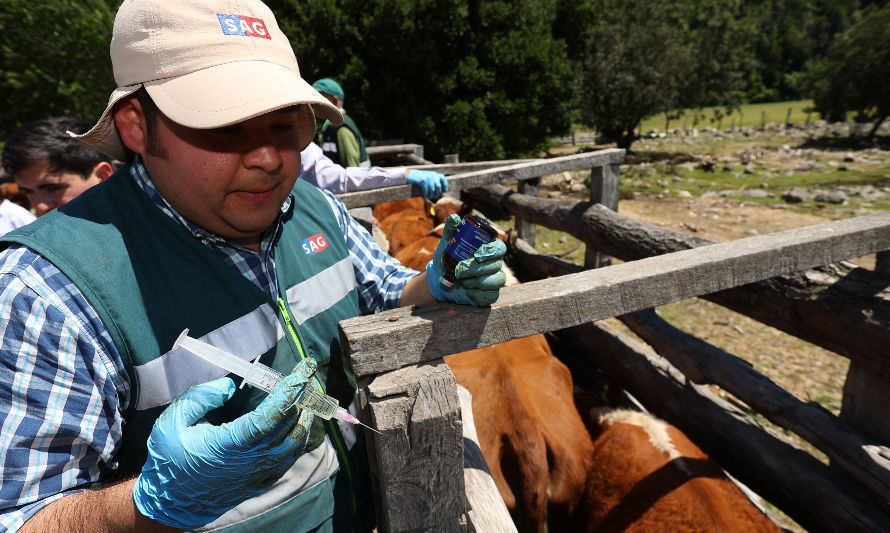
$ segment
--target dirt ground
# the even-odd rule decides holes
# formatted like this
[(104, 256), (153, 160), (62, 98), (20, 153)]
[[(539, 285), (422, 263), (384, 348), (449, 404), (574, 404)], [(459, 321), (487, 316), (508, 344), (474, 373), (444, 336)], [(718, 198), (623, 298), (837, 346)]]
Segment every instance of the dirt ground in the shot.
[[(698, 298), (667, 305), (659, 309), (661, 315), (686, 331), (746, 360), (758, 370), (800, 398), (810, 401), (817, 401), (837, 415), (840, 410), (843, 384), (848, 366), (848, 359), (705, 300)], [(799, 227), (827, 222), (824, 217), (799, 213), (790, 210), (743, 204), (732, 199), (697, 198), (687, 200), (645, 199), (623, 200), (619, 202), (619, 212), (641, 221), (717, 241), (727, 241)], [(852, 261), (864, 267), (873, 268), (874, 254)]]

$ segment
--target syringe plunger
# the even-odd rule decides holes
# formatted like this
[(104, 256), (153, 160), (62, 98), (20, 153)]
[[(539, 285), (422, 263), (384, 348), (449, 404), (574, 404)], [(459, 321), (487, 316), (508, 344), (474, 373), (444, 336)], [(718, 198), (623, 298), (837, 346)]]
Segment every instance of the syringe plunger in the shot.
[[(188, 329), (185, 329), (174, 343), (173, 348), (181, 347), (214, 365), (243, 378), (245, 382), (250, 384), (270, 394), (274, 388), (285, 376), (281, 373), (258, 362), (250, 362), (202, 341), (188, 336)], [(334, 418), (353, 424), (360, 424), (374, 431), (378, 431), (362, 423), (345, 409), (340, 407), (336, 399), (321, 392), (307, 386), (296, 404), (327, 420)]]

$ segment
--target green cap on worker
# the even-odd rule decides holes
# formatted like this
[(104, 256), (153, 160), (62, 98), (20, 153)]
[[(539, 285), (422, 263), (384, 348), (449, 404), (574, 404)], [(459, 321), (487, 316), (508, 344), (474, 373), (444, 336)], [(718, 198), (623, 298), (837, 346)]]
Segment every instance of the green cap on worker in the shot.
[(324, 93), (335, 96), (341, 100), (344, 100), (344, 93), (342, 88), (335, 80), (328, 78), (321, 78), (313, 84), (313, 88), (320, 93)]

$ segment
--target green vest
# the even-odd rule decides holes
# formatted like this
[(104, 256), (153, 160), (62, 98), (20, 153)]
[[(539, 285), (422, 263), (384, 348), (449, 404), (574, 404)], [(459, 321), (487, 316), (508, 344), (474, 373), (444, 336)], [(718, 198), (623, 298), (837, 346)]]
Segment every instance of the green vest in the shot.
[(319, 137), (319, 143), (322, 148), (324, 155), (341, 166), (346, 166), (345, 161), (341, 158), (337, 141), (337, 133), (340, 127), (346, 127), (351, 130), (358, 140), (359, 148), (359, 160), (362, 167), (370, 167), (370, 162), (363, 138), (356, 124), (349, 116), (343, 113), (343, 124), (339, 126), (326, 121), (323, 125)]
[[(277, 302), (223, 261), (207, 246), (151, 203), (125, 167), (101, 184), (90, 189), (74, 201), (5, 236), (2, 241), (22, 243), (47, 258), (76, 284), (107, 327), (129, 373), (131, 389), (117, 471), (125, 477), (137, 474), (145, 462), (147, 436), (161, 410), (188, 387), (221, 377), (227, 373), (181, 349), (170, 350), (177, 336), (187, 327), (190, 335), (251, 361), (259, 355), (261, 362), (287, 375), (301, 357), (287, 323), (293, 326), (306, 356), (318, 360), (319, 379), (344, 407), (353, 399), (354, 379), (341, 353), (337, 321), (359, 315), (356, 283), (346, 244), (336, 219), (319, 189), (298, 179), (294, 187), (294, 208), (284, 216), (282, 234), (273, 248), (282, 302)], [(289, 532), (310, 527), (327, 516), (307, 517), (306, 512), (331, 515), (330, 494), (314, 495), (307, 504), (306, 494), (278, 487), (229, 511), (242, 529), (275, 531), (275, 526), (284, 527), (280, 517), (293, 507), (300, 510), (286, 522)], [(336, 471), (337, 463), (329, 440), (325, 438), (324, 421), (316, 417), (304, 455), (282, 480), (311, 478), (314, 485), (326, 480)], [(222, 407), (207, 415), (212, 423), (223, 423), (252, 410), (266, 395), (261, 390), (245, 386)], [(251, 516), (271, 508), (273, 518)], [(302, 487), (318, 491), (310, 483)]]

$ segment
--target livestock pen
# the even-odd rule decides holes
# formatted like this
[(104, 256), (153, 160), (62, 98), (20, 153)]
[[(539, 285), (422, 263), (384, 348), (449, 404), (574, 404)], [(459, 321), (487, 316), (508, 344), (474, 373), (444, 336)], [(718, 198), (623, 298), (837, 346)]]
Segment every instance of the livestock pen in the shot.
[[(440, 303), (399, 309), (342, 321), (341, 338), (359, 380), (361, 416), (383, 433), (367, 435), (378, 495), (378, 521), (383, 531), (482, 530), (466, 500), (461, 412), (454, 378), (442, 356), (549, 331), (572, 351), (575, 365), (592, 365), (619, 382), (650, 411), (680, 428), (734, 476), (810, 531), (884, 531), (890, 529), (890, 452), (885, 404), (890, 393), (874, 376), (890, 375), (890, 260), (890, 213), (880, 213), (722, 243), (712, 242), (634, 221), (617, 214), (619, 171), (625, 151), (613, 149), (556, 158), (515, 162), (506, 166), (475, 164), (471, 172), (457, 164), (447, 169), (450, 189), (495, 205), (515, 217), (518, 236), (510, 245), (514, 266), (528, 282), (503, 289), (497, 303), (485, 309)], [(851, 359), (842, 418), (792, 395), (736, 357), (670, 326), (650, 309), (690, 297), (706, 298)], [(591, 168), (590, 202), (536, 198), (537, 181), (542, 175)], [(565, 231), (586, 243), (585, 269), (534, 251), (534, 224)], [(340, 195), (346, 206), (356, 208), (418, 195), (409, 185)], [(751, 416), (753, 412), (804, 438), (828, 457), (828, 464), (770, 434)], [(876, 271), (855, 268), (841, 261), (878, 252)], [(598, 321), (619, 316), (647, 345)], [(731, 403), (708, 390), (707, 384), (717, 385), (738, 399)], [(517, 182), (516, 192), (499, 184)], [(610, 266), (609, 255), (625, 262)]]

